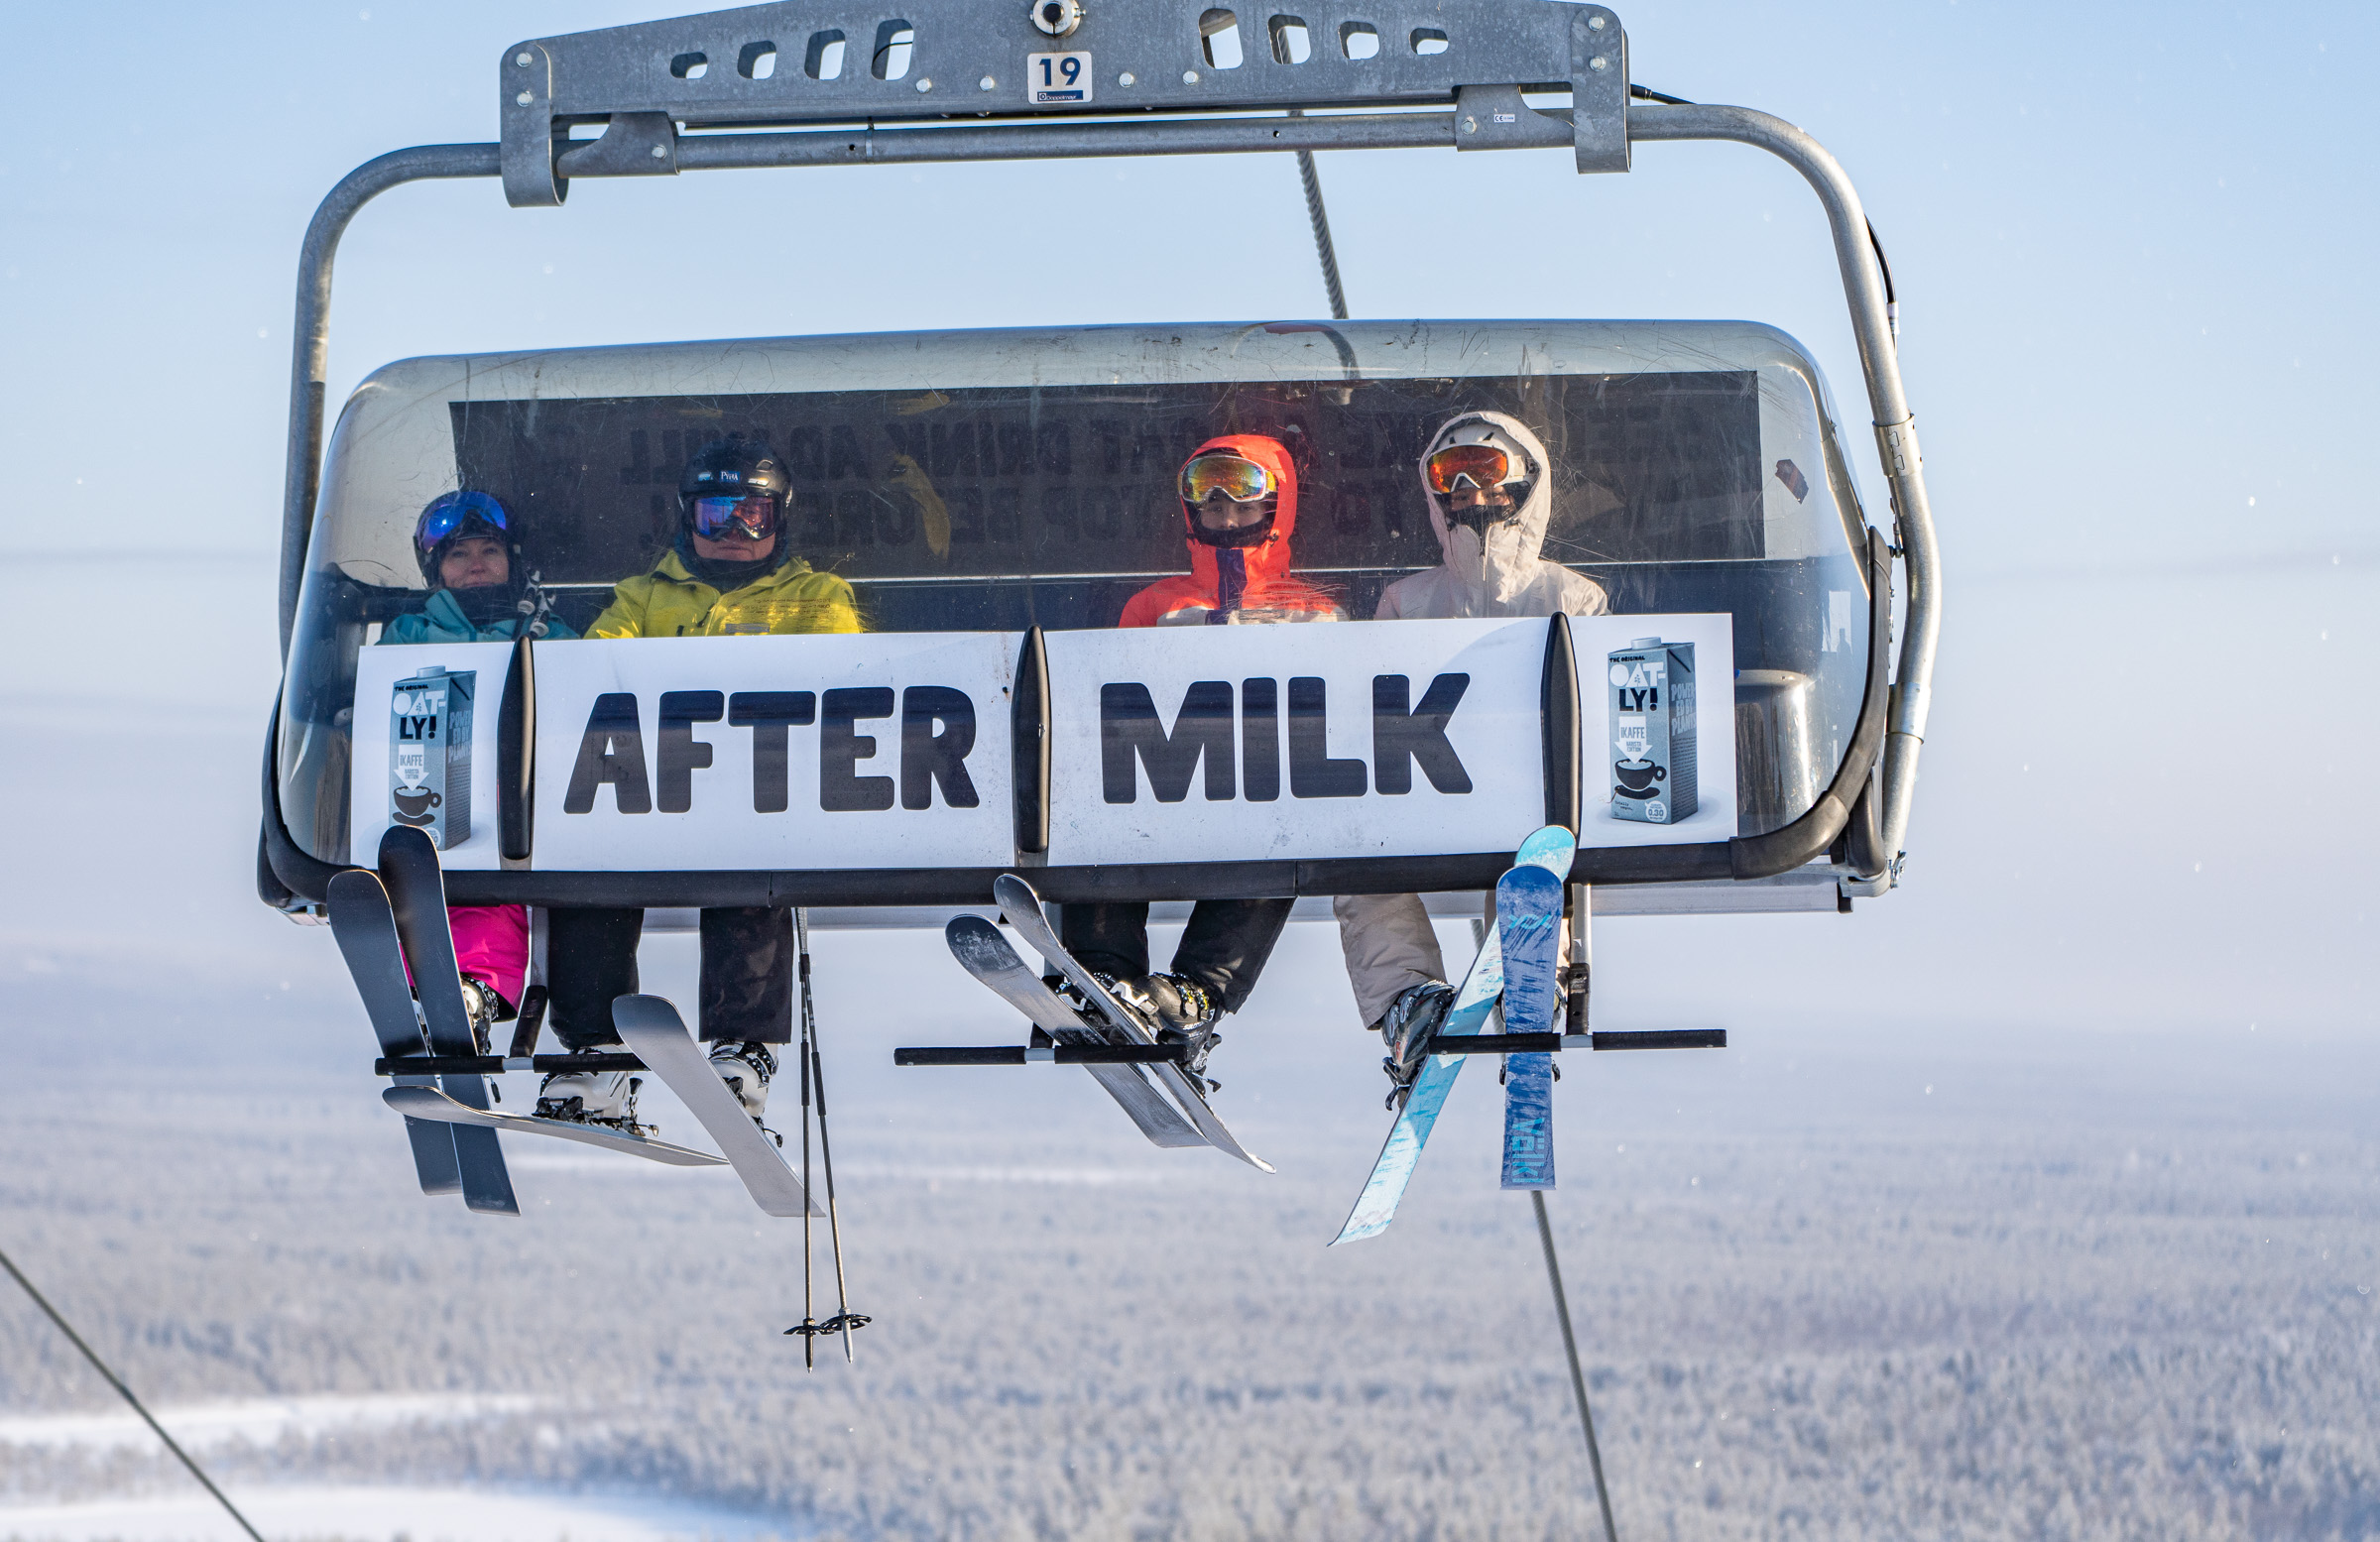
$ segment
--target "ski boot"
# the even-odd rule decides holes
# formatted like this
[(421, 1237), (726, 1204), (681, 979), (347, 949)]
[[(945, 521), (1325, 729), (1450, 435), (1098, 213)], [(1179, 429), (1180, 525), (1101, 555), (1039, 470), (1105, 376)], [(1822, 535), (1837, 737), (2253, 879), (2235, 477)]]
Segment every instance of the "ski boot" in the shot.
[(1220, 1089), (1220, 1083), (1203, 1075), (1208, 1059), (1220, 1039), (1217, 1027), (1225, 1011), (1202, 985), (1178, 974), (1161, 973), (1116, 981), (1100, 977), (1109, 990), (1161, 1044), (1188, 1044), (1191, 1052), (1182, 1063), (1186, 1072), (1212, 1092)]
[(1429, 981), (1406, 989), (1391, 1001), (1378, 1025), (1388, 1052), (1381, 1063), (1392, 1084), (1384, 1105), (1391, 1111), (1401, 1110), (1434, 1038), (1448, 1016), (1457, 992), (1443, 982)]
[(467, 973), (459, 976), (459, 984), (469, 1017), (477, 1054), (484, 1055), (491, 1053), (494, 1024), (518, 1015), (512, 1006), (490, 987)]
[(708, 1058), (710, 1064), (740, 1101), (746, 1113), (762, 1127), (770, 1084), (779, 1065), (772, 1046), (761, 1042), (718, 1041), (711, 1045)]
[[(647, 1132), (635, 1120), (637, 1094), (642, 1080), (629, 1071), (599, 1070), (561, 1070), (548, 1073), (542, 1080), (534, 1111), (537, 1118), (600, 1126), (639, 1135)], [(590, 1052), (621, 1052), (624, 1046), (613, 1044), (596, 1046)]]

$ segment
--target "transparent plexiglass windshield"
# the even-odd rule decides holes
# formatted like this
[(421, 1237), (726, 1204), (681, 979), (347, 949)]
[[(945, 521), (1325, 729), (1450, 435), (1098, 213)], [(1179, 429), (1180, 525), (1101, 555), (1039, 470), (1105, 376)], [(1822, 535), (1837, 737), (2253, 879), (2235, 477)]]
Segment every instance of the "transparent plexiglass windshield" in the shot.
[(690, 455), (732, 434), (769, 449), (791, 484), (778, 534), (792, 558), (849, 582), (863, 626), (881, 632), (1113, 627), (1136, 590), (1189, 568), (1178, 477), (1188, 456), (1218, 435), (1263, 435), (1283, 446), (1297, 487), (1291, 570), (1354, 617), (1373, 617), (1385, 586), (1442, 561), (1419, 462), (1444, 423), (1482, 411), (1510, 416), (1546, 449), (1550, 497), (1540, 554), (1600, 584), (1613, 613), (1733, 613), (1742, 834), (1776, 829), (1810, 807), (1843, 756), (1864, 685), (1868, 602), (1854, 544), (1860, 525), (1815, 367), (1785, 334), (1747, 323), (1506, 322), (1109, 328), (681, 344), (404, 362), (373, 375), (349, 402), (330, 442), (284, 701), (280, 757), (284, 817), (298, 844), (322, 861), (346, 861), (346, 741), (357, 651), (417, 628), (432, 597), (413, 542), (424, 506), (456, 490), (490, 495), (557, 635), (588, 631), (624, 580), (685, 549), (678, 483)]

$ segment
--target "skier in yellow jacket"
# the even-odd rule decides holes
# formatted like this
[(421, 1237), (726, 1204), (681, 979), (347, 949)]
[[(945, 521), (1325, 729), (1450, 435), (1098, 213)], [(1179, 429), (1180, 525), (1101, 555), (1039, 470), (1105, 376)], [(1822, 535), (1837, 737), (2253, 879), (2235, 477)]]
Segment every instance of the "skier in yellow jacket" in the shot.
[[(732, 436), (706, 444), (690, 458), (679, 484), (680, 523), (674, 545), (651, 571), (618, 582), (612, 602), (584, 635), (594, 640), (861, 632), (863, 628), (850, 584), (793, 556), (783, 525), (789, 491), (783, 465), (763, 445)], [(789, 911), (778, 906), (705, 908), (701, 913), (700, 1033), (711, 1044), (710, 1061), (757, 1122), (763, 1115), (776, 1047), (790, 1042), (793, 942)], [(637, 908), (556, 908), (547, 915), (551, 1021), (559, 1040), (572, 1052), (616, 1046), (612, 1002), (639, 989), (636, 955), (644, 914)], [(566, 1072), (548, 1076), (539, 1092), (539, 1114), (614, 1125), (630, 1118), (628, 1073)]]

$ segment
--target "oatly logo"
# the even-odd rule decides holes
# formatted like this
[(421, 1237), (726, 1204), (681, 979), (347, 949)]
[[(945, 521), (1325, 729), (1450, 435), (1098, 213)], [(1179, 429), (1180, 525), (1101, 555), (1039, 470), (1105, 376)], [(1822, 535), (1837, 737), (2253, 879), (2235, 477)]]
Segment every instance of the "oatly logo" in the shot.
[[(1207, 801), (1273, 801), (1281, 797), (1284, 699), (1279, 680), (1257, 676), (1240, 681), (1206, 680), (1189, 684), (1168, 730), (1146, 685), (1135, 681), (1103, 684), (1100, 694), (1103, 798), (1109, 804), (1135, 803), (1142, 774), (1157, 802), (1182, 802), (1196, 779)], [(1285, 729), (1288, 791), (1293, 798), (1362, 797), (1369, 790), (1394, 795), (1412, 791), (1416, 764), (1436, 792), (1470, 793), (1473, 782), (1447, 736), (1447, 727), (1471, 681), (1468, 673), (1439, 673), (1414, 704), (1408, 675), (1384, 674), (1371, 678), (1371, 759), (1329, 756), (1327, 682), (1319, 676), (1292, 676), (1285, 684)]]
[[(586, 722), (562, 806), (567, 814), (592, 813), (600, 790), (609, 785), (622, 814), (688, 813), (694, 806), (698, 772), (712, 767), (714, 744), (696, 737), (696, 726), (720, 722), (751, 733), (751, 807), (757, 814), (788, 811), (796, 730), (815, 745), (819, 809), (828, 812), (849, 812), (930, 808), (936, 792), (949, 808), (975, 808), (981, 801), (965, 763), (976, 741), (976, 713), (972, 699), (959, 689), (927, 685), (895, 690), (886, 687), (793, 691), (677, 690), (659, 693), (656, 746), (649, 757), (637, 694), (618, 692), (599, 694)], [(880, 750), (880, 737), (897, 736), (897, 751)], [(861, 774), (867, 761), (895, 774)], [(898, 717), (875, 733), (862, 726)], [(705, 798), (732, 795), (721, 789)]]

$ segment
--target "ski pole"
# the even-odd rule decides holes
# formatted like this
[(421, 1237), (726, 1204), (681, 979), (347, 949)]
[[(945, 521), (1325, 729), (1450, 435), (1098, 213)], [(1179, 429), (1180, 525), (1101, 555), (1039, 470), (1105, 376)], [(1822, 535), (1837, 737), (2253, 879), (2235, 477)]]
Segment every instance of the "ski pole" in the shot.
[(819, 1090), (819, 1127), (823, 1174), (826, 1188), (830, 1239), (838, 1292), (838, 1313), (835, 1322), (841, 1329), (848, 1364), (854, 1361), (850, 1335), (853, 1328), (866, 1325), (868, 1318), (855, 1316), (849, 1311), (844, 1267), (839, 1239), (839, 1216), (827, 1128), (822, 1062), (818, 1061), (813, 1043), (813, 1068)]
[(846, 1352), (847, 1364), (855, 1363), (850, 1332), (868, 1322), (867, 1317), (856, 1317), (849, 1310), (845, 1271), (840, 1245), (839, 1217), (832, 1163), (822, 1060), (817, 1049), (806, 910), (797, 908), (795, 913), (803, 1020), (802, 1038), (808, 1057), (809, 1079), (815, 1084), (817, 1096), (817, 1119), (822, 1171), (826, 1189), (830, 1238), (838, 1294), (838, 1311), (836, 1319)]
[(265, 1542), (255, 1527), (146, 1408), (127, 1384), (106, 1364), (56, 1308), (20, 1270), (4, 1251), (0, 1251), (0, 1264), (111, 1386), (119, 1393), (180, 1463), (254, 1542)]
[[(805, 1195), (812, 1191), (810, 1155), (811, 1062), (807, 1042), (808, 1020), (805, 1012), (802, 1041), (796, 1046), (799, 1057), (802, 1185)], [(803, 1206), (804, 1345), (805, 1369), (814, 1371), (814, 1341), (815, 1331), (813, 1277), (814, 1243), (810, 1206)], [(801, 928), (799, 908), (795, 910), (797, 936)], [(806, 947), (801, 956), (806, 965)]]
[(1616, 1542), (1616, 1532), (1573, 1329), (1542, 1189), (1530, 1193), (1547, 1267), (1597, 1491), (1606, 1542)]

